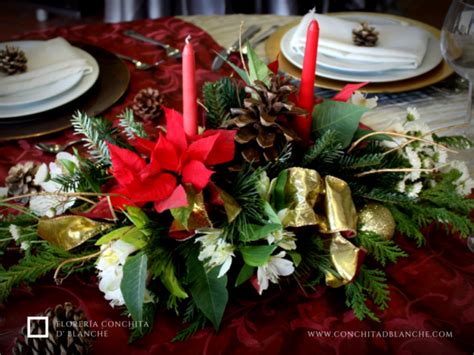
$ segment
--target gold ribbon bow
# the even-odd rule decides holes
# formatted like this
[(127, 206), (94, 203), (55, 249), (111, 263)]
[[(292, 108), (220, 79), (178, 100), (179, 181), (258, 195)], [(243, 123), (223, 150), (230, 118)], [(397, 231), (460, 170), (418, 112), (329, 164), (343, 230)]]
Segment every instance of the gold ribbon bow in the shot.
[(357, 228), (357, 213), (352, 198), (350, 188), (346, 182), (334, 176), (327, 176), (323, 179), (317, 171), (310, 169), (296, 167), (287, 169), (287, 179), (284, 191), (287, 204), (287, 211), (282, 222), (285, 227), (299, 227), (317, 225), (321, 233), (330, 235), (330, 244), (329, 249), (332, 262), (340, 278), (328, 272), (326, 276), (326, 285), (333, 287), (339, 287), (352, 281), (356, 274), (364, 253), (341, 235), (340, 232), (347, 232), (355, 236)]

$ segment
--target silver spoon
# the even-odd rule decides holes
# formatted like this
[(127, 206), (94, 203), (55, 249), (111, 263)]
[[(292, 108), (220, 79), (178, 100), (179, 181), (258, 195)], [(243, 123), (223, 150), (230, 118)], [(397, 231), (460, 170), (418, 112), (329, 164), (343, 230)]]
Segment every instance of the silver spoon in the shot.
[(147, 70), (153, 67), (155, 67), (159, 65), (164, 62), (164, 60), (160, 60), (152, 64), (143, 62), (138, 60), (121, 54), (115, 53), (120, 59), (126, 60), (132, 62), (137, 70)]
[(43, 143), (37, 143), (34, 147), (44, 152), (51, 153), (58, 153), (64, 151), (69, 147), (73, 145), (77, 144), (81, 142), (81, 140), (75, 140), (68, 142), (65, 144), (59, 144), (53, 143), (54, 144)]

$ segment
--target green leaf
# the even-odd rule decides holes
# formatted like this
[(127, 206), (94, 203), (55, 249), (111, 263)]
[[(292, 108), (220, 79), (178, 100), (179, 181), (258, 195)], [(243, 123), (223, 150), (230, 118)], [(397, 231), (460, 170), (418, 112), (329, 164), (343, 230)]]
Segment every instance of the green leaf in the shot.
[(142, 232), (142, 231), (135, 227), (133, 227), (130, 231), (126, 232), (122, 235), (120, 239), (125, 242), (134, 245), (137, 249), (141, 249), (142, 248), (146, 245), (146, 241), (145, 236)]
[(278, 176), (276, 181), (274, 187), (271, 198), (272, 205), (274, 206), (276, 211), (280, 211), (286, 207), (285, 198), (286, 194), (285, 191), (285, 187), (287, 182), (288, 176), (288, 172), (287, 170), (283, 170)]
[(267, 202), (265, 202), (264, 205), (264, 210), (269, 219), (270, 223), (275, 224), (277, 224), (281, 226), (281, 222), (280, 219), (275, 211), (271, 205)]
[(229, 65), (231, 66), (234, 71), (236, 71), (239, 76), (245, 81), (247, 85), (251, 85), (252, 82), (250, 81), (249, 77), (245, 71), (237, 66), (226, 58), (221, 55), (220, 53), (216, 52), (215, 52), (217, 56), (218, 56), (223, 60)]
[(179, 222), (183, 227), (188, 228), (188, 221), (193, 210), (193, 208), (195, 197), (194, 191), (191, 189), (187, 189), (187, 193), (188, 205), (184, 207), (182, 207), (170, 209), (170, 211), (175, 220)]
[(126, 212), (125, 214), (130, 221), (140, 230), (144, 229), (149, 222), (149, 219), (145, 212), (143, 212), (140, 208), (131, 206), (127, 206), (126, 208)]
[(159, 262), (159, 268), (155, 267), (154, 276), (158, 276), (163, 284), (168, 290), (171, 294), (178, 298), (184, 299), (188, 297), (188, 294), (184, 290), (175, 274), (175, 269), (172, 258), (164, 256), (164, 259)]
[(292, 251), (288, 251), (288, 253), (292, 259), (295, 266), (296, 267), (300, 264), (302, 260), (302, 256), (298, 252)]
[(246, 264), (244, 264), (240, 272), (239, 273), (235, 282), (235, 287), (237, 287), (239, 286), (246, 281), (254, 274), (255, 268), (256, 267), (252, 267)]
[(126, 233), (130, 231), (133, 227), (131, 226), (126, 226), (114, 230), (104, 235), (96, 241), (95, 245), (99, 246), (105, 244), (106, 244), (113, 240), (119, 239)]
[(239, 249), (242, 254), (245, 263), (248, 265), (253, 267), (262, 266), (267, 263), (271, 255), (277, 246), (273, 245), (262, 245), (260, 246), (243, 246), (239, 248)]
[(281, 229), (281, 224), (275, 224), (272, 223), (264, 225), (249, 224), (245, 230), (242, 235), (242, 240), (245, 242), (255, 241), (264, 238), (270, 234), (272, 232)]
[(207, 273), (202, 262), (198, 260), (199, 249), (195, 249), (187, 259), (186, 263), (187, 268), (189, 288), (194, 301), (199, 310), (211, 321), (215, 329), (218, 329), (221, 321), (228, 301), (227, 280), (226, 274), (218, 279), (219, 268), (214, 268)]
[(145, 291), (147, 274), (147, 257), (145, 253), (140, 253), (136, 255), (128, 257), (123, 268), (123, 276), (120, 287), (123, 295), (126, 306), (134, 321), (143, 321), (143, 308)]
[(359, 122), (363, 114), (368, 111), (368, 108), (343, 102), (329, 100), (325, 100), (320, 104), (316, 105), (313, 111), (313, 130), (321, 135), (328, 130), (334, 130), (344, 148), (350, 144), (359, 125)]
[(251, 83), (253, 83), (257, 80), (261, 81), (268, 85), (270, 82), (270, 78), (272, 73), (268, 67), (258, 56), (248, 41), (246, 43), (249, 72), (250, 76), (249, 77)]

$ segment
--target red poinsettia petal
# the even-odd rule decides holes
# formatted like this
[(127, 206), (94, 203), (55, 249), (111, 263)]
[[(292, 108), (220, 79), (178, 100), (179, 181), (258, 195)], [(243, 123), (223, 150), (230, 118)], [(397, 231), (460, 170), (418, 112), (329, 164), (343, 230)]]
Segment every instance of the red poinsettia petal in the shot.
[(201, 162), (196, 160), (192, 160), (184, 166), (182, 173), (182, 183), (188, 183), (192, 184), (196, 191), (196, 192), (200, 192), (210, 181), (210, 177), (214, 172), (211, 170), (207, 169), (205, 165)]
[(169, 197), (163, 200), (155, 202), (155, 208), (157, 212), (162, 212), (168, 209), (183, 207), (188, 205), (187, 195), (185, 190), (182, 185), (178, 185), (174, 190)]
[(198, 160), (203, 162), (207, 159), (209, 154), (214, 147), (215, 144), (219, 137), (218, 133), (213, 135), (210, 135), (206, 137), (200, 137), (192, 142), (189, 146), (186, 152), (188, 160)]
[(216, 141), (205, 162), (206, 165), (212, 165), (221, 164), (230, 161), (234, 158), (235, 150), (235, 145), (234, 138), (236, 134), (236, 130), (210, 130), (209, 133), (216, 133), (218, 136)]
[(149, 164), (144, 168), (140, 175), (142, 179), (158, 174), (164, 170), (173, 171), (178, 171), (180, 166), (180, 157), (174, 146), (164, 135), (160, 135), (158, 140), (151, 155), (151, 159)]
[(118, 147), (109, 143), (107, 143), (111, 157), (113, 170), (113, 175), (122, 186), (125, 186), (130, 183), (135, 179), (137, 175), (146, 165), (146, 161), (135, 153), (127, 149)]
[(276, 60), (268, 64), (267, 67), (276, 75), (278, 74), (279, 64), (278, 59), (279, 61), (280, 51), (277, 55)]
[(332, 99), (332, 100), (345, 102), (350, 99), (354, 92), (364, 86), (368, 84), (368, 82), (364, 82), (362, 83), (352, 84), (348, 84), (342, 88), (340, 92), (335, 95)]
[(169, 197), (173, 192), (177, 185), (177, 179), (172, 175), (168, 173), (163, 173), (144, 179), (144, 180), (135, 182), (129, 186), (128, 193), (134, 202), (140, 202), (159, 201)]
[(185, 151), (187, 147), (187, 141), (183, 126), (183, 118), (181, 114), (175, 110), (164, 107), (164, 112), (166, 119), (166, 125), (167, 129), (166, 138), (175, 146), (177, 150), (181, 153)]
[(136, 137), (128, 142), (140, 153), (145, 155), (149, 157), (151, 154), (155, 146), (155, 142), (139, 137)]
[(111, 203), (114, 208), (115, 209), (122, 210), (127, 206), (135, 206), (135, 204), (130, 195), (127, 188), (121, 187), (115, 187), (109, 191), (109, 193), (114, 195), (110, 195), (110, 199)]

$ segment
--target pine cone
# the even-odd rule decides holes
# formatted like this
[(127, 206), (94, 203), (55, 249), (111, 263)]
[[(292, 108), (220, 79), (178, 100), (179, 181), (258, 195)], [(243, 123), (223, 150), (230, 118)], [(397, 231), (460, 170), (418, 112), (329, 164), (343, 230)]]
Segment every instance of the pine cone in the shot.
[(375, 27), (371, 26), (366, 22), (361, 22), (357, 28), (353, 29), (352, 34), (352, 38), (354, 43), (358, 46), (362, 46), (371, 47), (375, 46), (378, 40), (378, 34), (380, 33), (375, 30)]
[(162, 112), (163, 97), (158, 90), (150, 87), (140, 90), (135, 96), (133, 101), (132, 110), (134, 111), (135, 115), (145, 120), (149, 120), (154, 119), (160, 116)]
[(246, 92), (253, 95), (243, 100), (243, 108), (235, 108), (230, 110), (233, 118), (224, 123), (224, 126), (231, 128), (237, 127), (238, 131), (234, 139), (238, 143), (237, 147), (244, 159), (248, 162), (272, 161), (276, 159), (286, 144), (287, 143), (298, 139), (297, 133), (289, 127), (289, 122), (292, 118), (291, 116), (304, 114), (305, 111), (295, 106), (292, 102), (288, 101), (289, 95), (295, 92), (296, 88), (288, 83), (288, 79), (275, 75), (268, 86), (261, 81), (255, 81), (253, 87), (245, 87)]
[(21, 195), (40, 191), (39, 187), (34, 184), (34, 178), (37, 172), (40, 165), (30, 161), (29, 162), (16, 164), (16, 165), (10, 168), (7, 178), (5, 179), (5, 183), (7, 190), (8, 195), (13, 196)]
[(24, 52), (17, 47), (9, 46), (7, 45), (5, 49), (0, 50), (0, 70), (8, 75), (11, 75), (19, 73), (25, 72), (27, 68), (27, 59)]
[[(22, 327), (20, 334), (15, 340), (15, 344), (13, 350), (13, 355), (18, 355), (43, 354), (48, 355), (63, 354), (67, 355), (86, 354), (91, 350), (92, 339), (85, 336), (89, 329), (86, 318), (83, 312), (68, 302), (63, 305), (57, 305), (53, 311), (50, 307), (42, 314), (38, 315), (48, 317), (49, 327), (48, 331), (49, 335), (47, 338), (27, 338), (27, 325)], [(45, 334), (45, 322), (31, 320), (31, 324), (30, 334)]]

